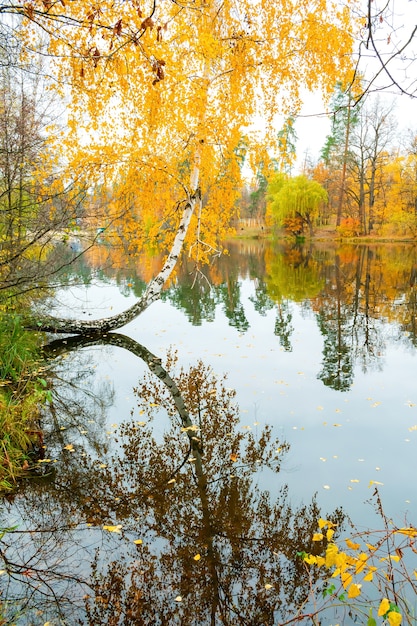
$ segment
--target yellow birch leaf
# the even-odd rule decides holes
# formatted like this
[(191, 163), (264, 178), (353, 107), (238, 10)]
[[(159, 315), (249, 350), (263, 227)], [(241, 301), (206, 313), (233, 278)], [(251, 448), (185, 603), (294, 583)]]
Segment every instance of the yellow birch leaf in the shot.
[(329, 542), (331, 540), (333, 536), (335, 531), (332, 529), (328, 529), (326, 533), (326, 537)]
[(272, 585), (267, 583), (268, 584), (264, 584), (266, 585), (264, 586), (266, 590), (268, 590), (272, 588), (273, 587)]
[(384, 598), (381, 602), (378, 609), (378, 616), (384, 616), (390, 608), (390, 603), (388, 599), (386, 598)]
[(402, 620), (402, 616), (399, 612), (393, 611), (391, 611), (388, 615), (388, 621), (390, 625), (391, 626), (398, 626), (401, 624)]
[(68, 445), (64, 446), (64, 450), (73, 451), (74, 449), (74, 448), (73, 444), (66, 444)]
[(350, 585), (348, 592), (348, 598), (352, 598), (351, 599), (359, 596), (361, 592), (361, 586), (362, 585), (353, 583), (353, 584)]
[(121, 532), (122, 525), (103, 525), (103, 530), (107, 530), (108, 532), (119, 533)]
[(354, 542), (349, 539), (345, 539), (345, 541), (348, 547), (354, 550), (358, 550), (360, 548), (360, 544)]
[(395, 531), (397, 533), (403, 534), (412, 537), (417, 537), (417, 529), (413, 527), (408, 527), (410, 528), (401, 528)]
[(312, 541), (319, 541), (323, 540), (324, 536), (322, 533), (315, 533), (313, 536)]
[(143, 540), (141, 539), (137, 539), (132, 542), (137, 545), (141, 545), (143, 542)]
[(201, 555), (200, 554), (196, 554), (193, 558), (195, 561), (199, 561), (201, 559)]
[(320, 518), (318, 522), (318, 525), (320, 529), (322, 529), (326, 527), (329, 523), (328, 521), (321, 518)]
[(348, 572), (341, 572), (340, 577), (344, 588), (347, 589), (348, 587), (352, 582), (352, 574), (351, 574)]
[(313, 555), (308, 555), (304, 557), (304, 561), (310, 565), (315, 564), (317, 564), (317, 557)]
[(357, 574), (361, 572), (362, 572), (366, 565), (366, 562), (369, 556), (364, 553), (360, 554), (362, 555), (359, 555), (358, 559), (356, 562), (356, 566), (355, 571)]

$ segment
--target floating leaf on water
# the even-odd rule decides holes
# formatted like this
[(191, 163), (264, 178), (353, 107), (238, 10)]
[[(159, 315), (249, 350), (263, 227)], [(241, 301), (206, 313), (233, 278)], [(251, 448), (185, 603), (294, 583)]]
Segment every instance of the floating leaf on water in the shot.
[(330, 486), (328, 485), (323, 485), (323, 488), (327, 490), (331, 489), (330, 488)]
[(121, 532), (122, 527), (121, 523), (120, 525), (103, 525), (103, 530), (107, 530), (108, 532), (119, 533)]

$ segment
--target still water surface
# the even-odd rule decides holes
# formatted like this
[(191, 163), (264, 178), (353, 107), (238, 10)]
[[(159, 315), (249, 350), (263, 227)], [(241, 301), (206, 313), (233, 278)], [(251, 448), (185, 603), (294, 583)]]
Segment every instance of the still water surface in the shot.
[[(347, 530), (350, 520), (357, 529), (379, 528), (382, 523), (374, 508), (376, 485), (386, 514), (399, 526), (417, 525), (417, 384), (417, 249), (411, 245), (306, 249), (236, 241), (229, 246), (230, 254), (214, 261), (203, 277), (185, 262), (161, 300), (122, 330), (123, 337), (55, 345), (51, 358), (51, 381), (55, 401), (44, 415), (47, 438), (46, 459), (39, 465), (44, 478), (29, 482), (4, 505), (0, 526), (18, 528), (4, 537), (7, 557), (16, 565), (13, 576), (0, 577), (11, 624), (282, 624), (295, 615), (309, 592), (308, 576), (294, 554), (315, 549), (311, 541), (319, 517), (331, 517)], [(128, 269), (113, 258), (113, 269), (97, 270), (98, 259), (92, 258), (77, 270), (82, 282), (59, 291), (53, 305), (58, 314), (88, 318), (112, 315), (132, 304), (158, 260), (148, 260)]]

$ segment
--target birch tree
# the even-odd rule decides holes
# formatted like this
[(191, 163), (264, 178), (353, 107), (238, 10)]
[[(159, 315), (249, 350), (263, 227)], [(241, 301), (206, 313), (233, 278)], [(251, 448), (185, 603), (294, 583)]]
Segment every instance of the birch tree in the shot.
[[(115, 190), (104, 228), (111, 227), (132, 255), (137, 251), (138, 242), (157, 242), (168, 251), (162, 271), (152, 280), (140, 301), (128, 312), (105, 321), (72, 323), (62, 320), (41, 322), (44, 329), (66, 332), (107, 331), (123, 325), (155, 301), (172, 272), (183, 247), (199, 262), (218, 250), (233, 215), (240, 182), (242, 135), (260, 162), (260, 155), (277, 152), (276, 115), (295, 115), (301, 104), (301, 89), (319, 89), (327, 96), (337, 80), (352, 81), (351, 55), (354, 41), (354, 2), (343, 8), (325, 0), (281, 0), (274, 2), (243, 0), (238, 3), (214, 0), (187, 2), (130, 1), (52, 2), (34, 0), (9, 10), (23, 19), (19, 36), (33, 46), (40, 29), (47, 32), (51, 65), (58, 88), (68, 102), (68, 132), (56, 148), (64, 152), (71, 176), (82, 172), (91, 185)], [(261, 137), (249, 131), (253, 120), (261, 118), (264, 131)], [(123, 221), (115, 225), (123, 205)]]

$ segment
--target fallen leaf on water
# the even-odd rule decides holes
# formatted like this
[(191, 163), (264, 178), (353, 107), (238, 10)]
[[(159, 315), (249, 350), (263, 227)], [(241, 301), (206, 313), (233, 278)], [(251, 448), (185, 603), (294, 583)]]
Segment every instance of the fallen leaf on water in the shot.
[(122, 525), (103, 525), (103, 530), (106, 530), (110, 532), (116, 533), (120, 533), (121, 531)]
[(371, 487), (373, 485), (383, 485), (384, 483), (378, 481), (370, 480), (368, 487)]
[(328, 485), (323, 485), (323, 488), (327, 490), (331, 489), (330, 488), (330, 486)]
[(353, 483), (358, 483), (360, 482), (359, 479), (350, 479), (350, 482)]
[(410, 432), (413, 431), (417, 430), (417, 425), (415, 425), (413, 426), (408, 429)]

